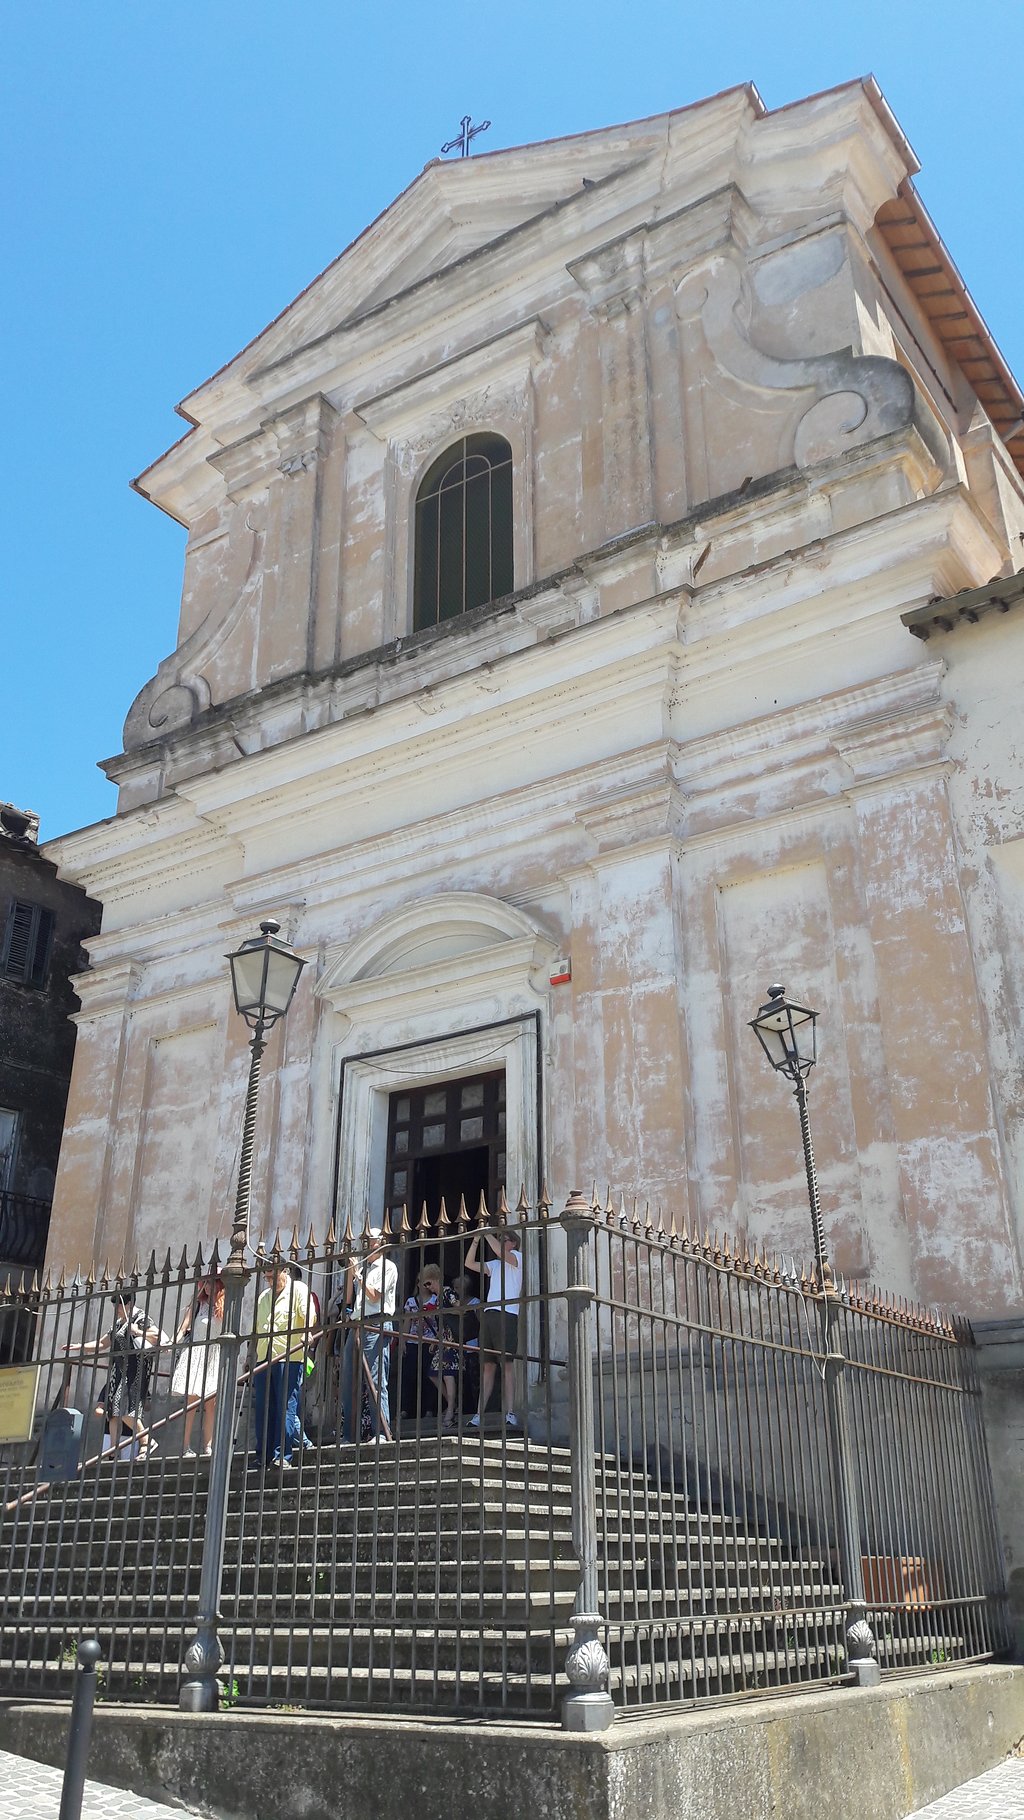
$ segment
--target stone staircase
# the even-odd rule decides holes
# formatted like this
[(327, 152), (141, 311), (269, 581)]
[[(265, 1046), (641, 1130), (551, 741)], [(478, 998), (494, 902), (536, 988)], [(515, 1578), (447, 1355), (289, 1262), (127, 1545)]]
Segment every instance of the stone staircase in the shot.
[[(228, 1702), (274, 1707), (407, 1708), (552, 1716), (566, 1687), (562, 1669), (578, 1575), (572, 1540), (569, 1452), (520, 1439), (438, 1436), (370, 1447), (316, 1449), (292, 1469), (261, 1474), (238, 1462), (230, 1484), (221, 1626)], [(638, 1471), (602, 1461), (599, 1496), (601, 1587), (613, 1696), (624, 1705), (719, 1696), (834, 1678), (842, 1667), (841, 1595), (829, 1567), (723, 1516), (696, 1513)], [(0, 1525), (0, 1557), (9, 1565), (0, 1604), (0, 1694), (67, 1695), (79, 1636), (98, 1633), (106, 1653), (105, 1698), (176, 1702), (185, 1648), (194, 1630), (207, 1495), (207, 1463), (160, 1456), (150, 1461), (94, 1464), (82, 1478), (8, 1506)], [(931, 1613), (921, 1640), (889, 1649), (888, 1667), (955, 1658), (963, 1649)]]

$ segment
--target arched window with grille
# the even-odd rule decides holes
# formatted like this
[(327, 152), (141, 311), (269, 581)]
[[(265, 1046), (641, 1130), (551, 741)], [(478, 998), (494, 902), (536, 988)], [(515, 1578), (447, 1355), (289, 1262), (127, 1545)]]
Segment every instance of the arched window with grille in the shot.
[(503, 437), (492, 433), (475, 433), (450, 446), (428, 469), (416, 497), (415, 516), (414, 626), (418, 630), (459, 615), (513, 591), (512, 484), (512, 450)]

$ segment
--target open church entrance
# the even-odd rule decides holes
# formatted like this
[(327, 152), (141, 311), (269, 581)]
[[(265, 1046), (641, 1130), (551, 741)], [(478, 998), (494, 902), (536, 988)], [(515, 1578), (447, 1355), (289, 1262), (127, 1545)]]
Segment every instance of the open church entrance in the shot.
[[(462, 1364), (457, 1373), (457, 1411), (463, 1418), (476, 1408), (479, 1388), (478, 1354), (461, 1351), (462, 1344), (475, 1345), (479, 1327), (475, 1309), (468, 1308), (458, 1285), (471, 1235), (468, 1223), (459, 1234), (457, 1227), (461, 1203), (474, 1221), (481, 1199), (494, 1211), (505, 1176), (506, 1083), (503, 1069), (391, 1094), (389, 1102), (387, 1177), (389, 1224), (396, 1231), (404, 1207), (420, 1242), (404, 1247), (404, 1279), (399, 1285), (399, 1302), (415, 1297), (418, 1273), (427, 1265), (438, 1266), (444, 1285), (454, 1288), (462, 1314), (453, 1312), (447, 1328), (459, 1342)], [(432, 1350), (407, 1338), (400, 1347), (400, 1424), (419, 1421), (437, 1409), (439, 1382), (430, 1376)], [(466, 1297), (480, 1294), (482, 1279), (463, 1286)], [(439, 1225), (442, 1203), (447, 1224)]]
[(389, 1096), (387, 1191), (391, 1229), (397, 1230), (404, 1204), (413, 1229), (423, 1232), (423, 1246), (409, 1248), (406, 1267), (410, 1280), (399, 1286), (403, 1297), (413, 1293), (415, 1274), (426, 1263), (438, 1263), (446, 1282), (460, 1274), (467, 1238), (441, 1237), (438, 1225), (442, 1199), (453, 1233), (461, 1199), (474, 1219), (482, 1196), (493, 1211), (505, 1179), (506, 1082), (503, 1069), (417, 1089), (404, 1089)]

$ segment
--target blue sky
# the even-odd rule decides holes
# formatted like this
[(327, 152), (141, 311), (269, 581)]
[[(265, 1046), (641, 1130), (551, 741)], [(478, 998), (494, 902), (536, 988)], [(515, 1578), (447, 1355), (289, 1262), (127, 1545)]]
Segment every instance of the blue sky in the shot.
[(126, 708), (175, 641), (184, 531), (128, 490), (128, 482), (182, 433), (172, 406), (259, 330), (433, 158), (467, 111), (494, 124), (479, 144), (490, 149), (644, 116), (752, 78), (770, 107), (872, 70), (921, 160), (920, 191), (1012, 367), (1024, 373), (1024, 245), (1017, 201), (1024, 161), (1024, 116), (1016, 77), (1024, 58), (1024, 9), (1019, 0), (904, 0), (904, 4), (691, 4), (689, 0), (515, 0), (353, 6), (334, 0), (35, 0), (5, 11), (0, 125), (6, 433), (3, 439), (4, 568), (0, 644), (0, 797), (40, 811), (44, 838), (112, 814), (116, 796), (94, 764), (117, 751)]

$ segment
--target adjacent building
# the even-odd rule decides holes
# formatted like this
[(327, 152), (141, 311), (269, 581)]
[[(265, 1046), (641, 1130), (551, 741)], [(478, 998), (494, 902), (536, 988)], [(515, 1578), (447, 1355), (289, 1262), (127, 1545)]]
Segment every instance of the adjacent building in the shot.
[(752, 1247), (806, 1254), (808, 1219), (795, 1113), (745, 1025), (776, 979), (822, 1013), (812, 1109), (829, 1236), (840, 1270), (995, 1319), (1021, 1301), (1024, 1138), (1024, 779), (1021, 764), (1024, 400), (915, 191), (913, 151), (870, 78), (770, 112), (750, 85), (626, 127), (430, 166), (272, 325), (181, 404), (187, 432), (135, 485), (188, 530), (178, 642), (127, 714), (115, 817), (49, 845), (61, 875), (104, 903), (103, 929), (90, 948), (50, 1241), (55, 1264), (167, 1251), (225, 1232), (232, 1193), (248, 1034), (231, 1009), (224, 954), (272, 914), (309, 961), (294, 1007), (268, 1047), (257, 1166), (258, 1221), (265, 1233), (447, 1199), (608, 1184)]
[(80, 888), (57, 879), (55, 864), (42, 856), (37, 845), (38, 816), (0, 802), (0, 1275), (36, 1268), (43, 1262), (76, 1034), (71, 1015), (79, 1005), (69, 979), (86, 965), (82, 942), (100, 929), (100, 909)]

